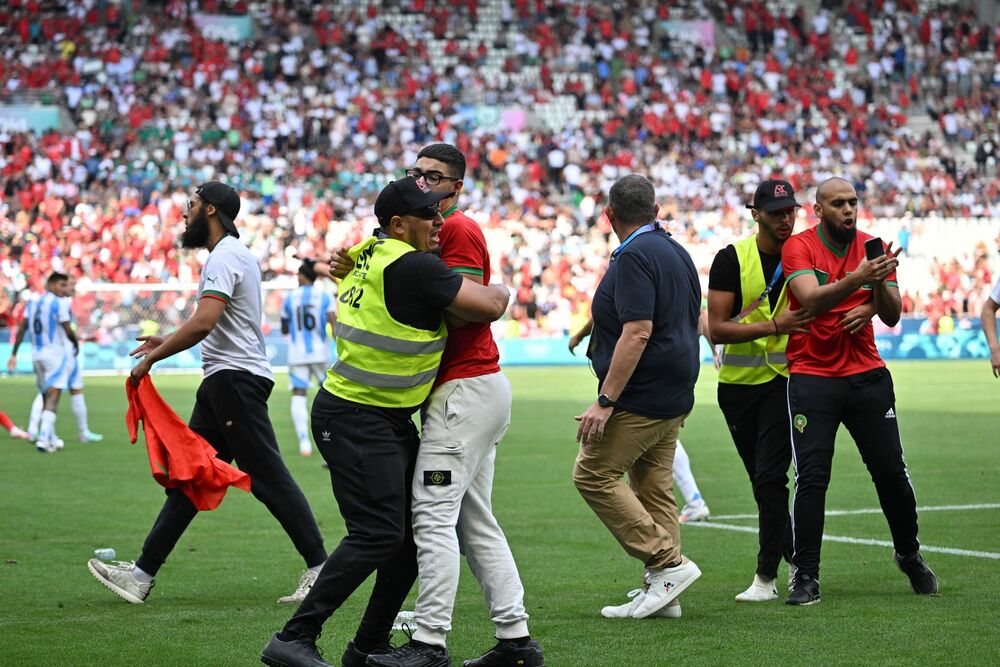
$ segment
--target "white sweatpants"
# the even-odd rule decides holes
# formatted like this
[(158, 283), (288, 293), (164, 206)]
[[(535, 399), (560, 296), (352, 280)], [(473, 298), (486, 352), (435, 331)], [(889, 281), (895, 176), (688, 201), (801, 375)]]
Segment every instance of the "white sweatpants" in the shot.
[(505, 376), (499, 373), (451, 381), (440, 386), (431, 394), (424, 422), (413, 483), (412, 517), (419, 569), (419, 591), (415, 611), (417, 627), (412, 639), (443, 646), (450, 628), (460, 569), (460, 552), (464, 554), (471, 570), (482, 588), (499, 639), (528, 636), (527, 617), (523, 603), (524, 592), (514, 560), (504, 534), (493, 515), (491, 498), (497, 445), (509, 427), (511, 408), (511, 388)]

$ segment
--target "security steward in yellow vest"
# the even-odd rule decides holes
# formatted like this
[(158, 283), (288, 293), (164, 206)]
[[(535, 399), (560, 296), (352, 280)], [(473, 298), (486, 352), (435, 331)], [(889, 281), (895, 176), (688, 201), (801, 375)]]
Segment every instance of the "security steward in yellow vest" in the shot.
[(791, 459), (786, 390), (788, 371), (785, 350), (789, 333), (806, 332), (802, 327), (811, 320), (804, 311), (789, 311), (781, 265), (781, 248), (792, 232), (797, 206), (792, 187), (787, 181), (767, 180), (757, 188), (753, 204), (748, 205), (759, 232), (718, 252), (710, 271), (708, 297), (708, 321), (711, 342), (725, 345), (719, 372), (718, 400), (738, 452), (750, 478), (759, 513), (759, 547), (756, 574), (750, 588), (735, 597), (738, 602), (761, 602), (777, 598), (776, 583), (778, 564), (783, 557), (790, 562), (792, 551), (788, 499), (787, 473)]
[(389, 183), (380, 193), (373, 208), (380, 225), (374, 236), (349, 250), (356, 266), (340, 285), (337, 334), (337, 358), (312, 406), (311, 423), (314, 439), (329, 468), (334, 494), (349, 532), (328, 559), (308, 595), (282, 632), (274, 634), (261, 655), (265, 664), (325, 666), (314, 645), (324, 623), (374, 571), (378, 574), (360, 627), (342, 657), (342, 665), (364, 665), (369, 654), (388, 651), (391, 625), (415, 580), (417, 567), (410, 517), (411, 482), (419, 439), (411, 417), (431, 391), (447, 336), (445, 314), (453, 321), (493, 322), (504, 313), (510, 296), (504, 286), (482, 286), (450, 270), (434, 253), (443, 221), (437, 203), (449, 193), (434, 193), (411, 177)]

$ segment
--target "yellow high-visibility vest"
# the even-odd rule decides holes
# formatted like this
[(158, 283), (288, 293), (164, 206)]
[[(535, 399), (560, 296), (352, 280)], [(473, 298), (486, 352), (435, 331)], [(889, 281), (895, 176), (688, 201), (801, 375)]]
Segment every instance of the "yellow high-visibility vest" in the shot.
[(324, 388), (336, 396), (359, 403), (381, 407), (406, 408), (419, 406), (429, 394), (433, 386), (447, 338), (447, 329), (443, 318), (436, 332), (420, 329), (397, 321), (388, 312), (385, 300), (384, 270), (393, 262), (415, 248), (396, 239), (370, 238), (348, 251), (355, 263), (355, 269), (340, 283), (338, 317), (336, 330), (337, 360), (327, 372)]
[[(746, 342), (725, 345), (718, 379), (720, 383), (754, 385), (766, 383), (779, 375), (788, 376), (788, 363), (785, 354), (788, 335), (772, 335)], [(742, 301), (744, 309), (759, 299), (767, 286), (766, 280), (771, 276), (764, 277), (755, 235), (734, 244), (739, 265)], [(787, 307), (787, 284), (784, 284), (772, 312), (769, 298), (764, 298), (758, 306), (742, 318), (740, 323), (752, 323), (773, 320), (775, 316)]]

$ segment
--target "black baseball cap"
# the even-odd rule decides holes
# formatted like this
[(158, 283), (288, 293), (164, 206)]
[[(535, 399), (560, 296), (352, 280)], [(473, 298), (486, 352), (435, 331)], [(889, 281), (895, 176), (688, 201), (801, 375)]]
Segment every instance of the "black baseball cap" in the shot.
[(393, 216), (409, 214), (436, 206), (439, 202), (452, 194), (451, 192), (433, 192), (423, 183), (412, 177), (406, 177), (389, 183), (379, 194), (374, 205), (374, 213), (381, 227), (387, 225)]
[(240, 236), (234, 222), (240, 210), (241, 204), (239, 195), (235, 189), (224, 183), (212, 181), (199, 185), (196, 190), (196, 194), (204, 201), (214, 205), (221, 223), (228, 233), (238, 238)]
[(776, 179), (769, 179), (761, 183), (756, 190), (753, 203), (747, 205), (747, 208), (763, 210), (767, 212), (772, 212), (792, 207), (800, 206), (796, 200), (794, 190), (788, 181)]

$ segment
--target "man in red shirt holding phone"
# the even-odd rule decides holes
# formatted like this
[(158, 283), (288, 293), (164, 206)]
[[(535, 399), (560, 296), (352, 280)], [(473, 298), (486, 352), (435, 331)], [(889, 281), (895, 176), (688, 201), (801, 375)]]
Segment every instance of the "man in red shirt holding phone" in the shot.
[[(857, 230), (858, 196), (853, 186), (842, 178), (830, 178), (818, 186), (814, 210), (821, 224), (786, 241), (782, 251), (782, 264), (788, 286), (790, 309), (806, 308), (815, 318), (807, 333), (790, 335), (786, 352), (789, 363), (788, 402), (791, 422), (795, 489), (792, 517), (795, 581), (786, 605), (809, 605), (819, 602), (819, 568), (826, 490), (829, 483), (836, 431), (843, 423), (853, 437), (873, 481), (893, 538), (895, 560), (916, 593), (935, 595), (939, 591), (936, 579), (919, 554), (916, 503), (899, 436), (892, 379), (878, 353), (868, 311), (862, 314), (858, 307), (873, 301), (877, 315), (890, 327), (899, 321), (902, 303), (896, 280), (897, 252), (882, 246), (881, 241)], [(865, 245), (870, 240), (873, 252), (867, 257)]]

